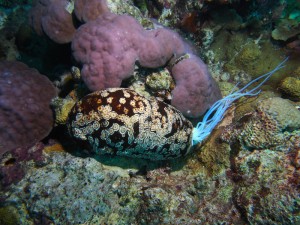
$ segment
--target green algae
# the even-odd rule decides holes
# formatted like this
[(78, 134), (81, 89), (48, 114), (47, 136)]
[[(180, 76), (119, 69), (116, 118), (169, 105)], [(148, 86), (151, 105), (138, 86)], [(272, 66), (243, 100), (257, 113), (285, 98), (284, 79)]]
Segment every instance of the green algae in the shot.
[(4, 207), (0, 207), (0, 224), (7, 225), (14, 225), (19, 224), (19, 216), (17, 211), (15, 207), (11, 206), (2, 206)]

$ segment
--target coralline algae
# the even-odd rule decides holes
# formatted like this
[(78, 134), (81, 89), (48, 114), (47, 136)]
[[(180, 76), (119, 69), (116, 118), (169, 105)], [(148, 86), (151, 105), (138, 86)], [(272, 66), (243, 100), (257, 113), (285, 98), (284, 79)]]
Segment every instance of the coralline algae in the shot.
[(96, 92), (86, 96), (74, 106), (69, 115), (68, 125), (71, 135), (88, 149), (97, 154), (105, 154), (120, 155), (155, 160), (162, 160), (175, 158), (186, 155), (190, 151), (192, 131), (193, 129), (192, 123), (185, 118), (177, 109), (163, 102), (153, 98), (148, 99), (129, 89), (114, 88)]

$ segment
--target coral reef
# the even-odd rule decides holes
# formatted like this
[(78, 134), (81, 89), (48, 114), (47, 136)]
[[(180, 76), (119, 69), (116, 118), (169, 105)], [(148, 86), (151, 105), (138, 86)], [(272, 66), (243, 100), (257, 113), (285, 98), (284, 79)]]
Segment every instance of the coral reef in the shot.
[(132, 1), (110, 0), (95, 0), (91, 1), (85, 0), (76, 0), (74, 4), (74, 12), (76, 16), (80, 21), (85, 22), (96, 19), (103, 14), (109, 12), (109, 11), (119, 15), (126, 14), (130, 15), (137, 19), (137, 20), (143, 24), (147, 24), (147, 23), (151, 24), (150, 20), (148, 21), (147, 22), (148, 19), (142, 16), (141, 12), (134, 6)]
[(280, 22), (272, 32), (272, 38), (276, 40), (278, 40), (287, 41), (288, 39), (293, 37), (299, 34), (300, 33), (299, 28), (300, 30), (300, 22), (294, 21), (296, 20), (292, 20), (284, 19), (286, 20), (281, 20)]
[[(44, 217), (54, 224), (77, 224), (81, 223), (92, 224), (146, 224), (168, 224), (172, 223), (185, 224), (187, 220), (196, 223), (202, 223), (206, 221), (213, 223), (218, 223), (222, 221), (235, 222), (242, 222), (237, 209), (232, 205), (230, 198), (233, 188), (224, 175), (210, 179), (198, 174), (194, 175), (184, 172), (173, 173), (169, 168), (163, 167), (147, 171), (145, 176), (131, 174), (125, 169), (104, 165), (92, 158), (85, 158), (75, 157), (66, 153), (57, 152), (47, 156), (47, 165), (38, 169), (30, 168), (27, 175), (18, 185), (18, 189), (15, 185), (7, 195), (6, 204), (10, 206), (12, 204), (19, 206), (26, 202), (26, 210), (33, 212), (30, 217), (26, 218), (22, 208), (18, 207), (18, 212), (22, 215), (22, 219), (33, 219), (39, 224)], [(211, 197), (206, 198), (207, 194)]]
[(278, 17), (274, 22), (274, 29), (273, 29), (271, 34), (273, 39), (276, 40), (287, 47), (288, 50), (291, 55), (295, 54), (299, 56), (300, 50), (300, 39), (299, 37), (300, 31), (299, 32), (300, 27), (300, 18), (299, 14), (300, 10), (300, 5), (299, 1), (291, 0), (289, 1), (285, 1), (284, 3), (280, 3), (285, 6), (283, 7), (282, 8)]
[(159, 71), (155, 73), (155, 72), (147, 76), (145, 84), (153, 91), (166, 90), (171, 90), (173, 89), (175, 85), (173, 80), (168, 70), (164, 69), (166, 70)]
[(296, 130), (300, 128), (300, 113), (290, 101), (277, 97), (273, 97), (275, 98), (270, 98), (260, 102), (257, 107), (258, 111), (263, 113), (273, 121), (276, 121), (276, 123), (278, 127), (282, 131), (286, 131), (291, 132)]
[[(207, 141), (201, 146), (201, 150), (197, 151), (189, 158), (187, 162), (187, 166), (194, 172), (199, 172), (207, 174), (210, 176), (216, 176), (230, 166), (230, 148), (228, 144), (220, 142), (219, 138), (222, 130), (218, 130), (213, 132), (210, 137), (208, 141)], [(196, 146), (196, 149), (200, 147)]]
[(222, 96), (226, 96), (230, 94), (232, 91), (236, 91), (237, 90), (237, 86), (236, 88), (235, 85), (229, 82), (218, 82), (218, 85), (222, 94)]
[(250, 113), (250, 114), (255, 112), (257, 107), (258, 103), (266, 99), (276, 97), (280, 97), (280, 94), (269, 91), (264, 91), (259, 94), (259, 95), (245, 99), (240, 99), (237, 103), (235, 107), (235, 115), (233, 121), (234, 122), (235, 122), (241, 119), (241, 117)]
[[(118, 172), (110, 171), (105, 172), (100, 164), (96, 160), (92, 159), (86, 160), (81, 158), (68, 156), (64, 153), (52, 153), (57, 156), (51, 159), (54, 160), (46, 166), (37, 170), (33, 169), (31, 171), (35, 176), (28, 176), (20, 183), (26, 191), (12, 194), (9, 198), (10, 201), (18, 201), (22, 198), (26, 197), (26, 204), (30, 211), (34, 211), (38, 213), (33, 217), (46, 217), (56, 224), (80, 224), (90, 220), (95, 215), (106, 215), (112, 208), (116, 207), (115, 203), (119, 197), (113, 187), (114, 183), (120, 179), (120, 175)], [(51, 201), (47, 198), (51, 195)], [(67, 214), (69, 216), (61, 216)]]
[(19, 62), (14, 62), (2, 61), (0, 64), (0, 90), (1, 94), (0, 99), (0, 144), (0, 154), (18, 147), (28, 147), (47, 136), (51, 130), (53, 125), (53, 114), (50, 108), (50, 100), (56, 96), (56, 89), (48, 79), (37, 71), (28, 67), (24, 64)]
[(175, 82), (168, 69), (164, 68), (164, 69), (156, 71), (150, 72), (150, 74), (146, 76), (145, 84), (145, 88), (149, 91), (152, 96), (154, 96), (159, 100), (163, 101), (168, 104), (171, 104), (172, 96), (171, 92), (175, 87)]
[(141, 158), (153, 160), (163, 160), (175, 158), (186, 155), (189, 151), (191, 146), (191, 136), (193, 128), (191, 123), (186, 119), (182, 115), (177, 109), (160, 101), (153, 99), (147, 99), (129, 89), (120, 89), (116, 88), (95, 92), (86, 96), (77, 103), (69, 114), (68, 124), (71, 136), (89, 150), (94, 153), (99, 154), (106, 154), (117, 155)]
[[(45, 218), (55, 224), (63, 223), (76, 224), (80, 223), (93, 224), (173, 224), (213, 224), (230, 223), (234, 224), (257, 223), (268, 221), (273, 224), (297, 224), (299, 220), (297, 213), (299, 209), (299, 159), (300, 140), (299, 135), (287, 141), (281, 152), (268, 150), (248, 151), (234, 149), (232, 145), (219, 142), (224, 124), (207, 141), (206, 147), (198, 146), (197, 154), (191, 155), (188, 161), (175, 160), (169, 162), (169, 166), (164, 165), (151, 168), (144, 168), (145, 163), (139, 162), (135, 168), (133, 160), (118, 158), (104, 160), (105, 156), (98, 159), (78, 157), (62, 151), (56, 151), (44, 155), (47, 159), (43, 167), (35, 168), (27, 164), (27, 174), (19, 183), (6, 192), (5, 202), (6, 206), (15, 206), (22, 220), (33, 220), (39, 223)], [(222, 147), (221, 154), (217, 149)], [(216, 150), (209, 151), (210, 147)], [(279, 202), (278, 207), (273, 206)], [(25, 209), (20, 206), (26, 205)], [(120, 167), (123, 163), (124, 168)], [(145, 164), (151, 167), (149, 163)]]
[[(11, 6), (18, 2), (22, 4), (12, 8), (1, 8), (0, 59), (18, 59), (48, 75), (59, 90), (58, 95), (52, 102), (56, 125), (50, 134), (40, 142), (41, 137), (37, 135), (32, 147), (20, 146), (0, 155), (0, 224), (169, 224), (300, 224), (300, 179), (300, 129), (299, 102), (292, 102), (283, 98), (299, 101), (292, 93), (297, 93), (297, 85), (299, 61), (299, 0), (284, 1), (164, 0), (139, 1), (135, 0), (77, 0), (73, 1), (35, 0), (42, 10), (31, 16), (31, 23), (39, 33), (47, 33), (41, 27), (46, 16), (59, 25), (72, 27), (71, 31), (77, 33), (93, 24), (99, 23), (99, 27), (92, 26), (80, 35), (82, 58), (72, 57), (71, 40), (64, 39), (65, 45), (55, 43), (55, 36), (41, 37), (22, 24), (30, 6), (23, 6), (23, 1), (2, 1)], [(0, 86), (0, 105), (11, 101), (9, 108), (17, 109), (23, 103), (50, 113), (49, 103), (51, 98), (43, 99), (47, 92), (47, 84), (39, 81), (33, 82), (23, 74), (30, 69), (22, 67), (17, 73), (23, 76), (15, 87), (9, 88), (10, 79), (4, 78)], [(82, 97), (90, 93), (86, 79), (90, 72), (80, 74), (89, 65), (94, 71), (99, 62), (108, 66), (109, 70), (95, 72), (90, 79), (106, 88), (118, 78), (114, 86), (134, 89), (129, 98), (122, 88), (117, 97), (113, 93), (100, 98), (94, 94)], [(171, 139), (177, 130), (182, 130), (182, 136), (193, 134), (193, 150), (185, 157), (185, 151), (170, 155), (172, 148), (168, 146), (164, 149), (151, 148), (166, 139), (172, 145), (184, 145)], [(31, 113), (8, 113), (0, 108), (0, 115), (6, 117), (0, 120), (0, 131), (15, 128), (11, 118), (18, 122), (20, 117)], [(188, 116), (207, 110), (201, 122), (195, 127), (169, 104), (174, 93), (173, 103)], [(242, 87), (256, 77), (269, 71), (289, 54), (289, 59), (284, 68), (282, 64), (270, 73), (282, 68), (267, 81), (270, 75), (262, 76), (260, 85), (254, 80), (251, 86)], [(224, 98), (206, 103), (214, 95), (221, 95), (208, 72), (206, 65), (197, 57), (197, 52), (201, 55), (220, 87)], [(134, 141), (141, 141), (143, 147), (131, 146), (140, 154), (148, 154), (146, 158), (128, 157), (131, 153), (126, 152)], [(40, 124), (40, 119), (48, 119), (42, 115), (26, 118), (37, 126), (51, 129), (53, 120), (51, 111), (51, 126)], [(132, 57), (130, 72), (125, 77), (123, 69), (118, 67), (126, 57)], [(66, 121), (73, 136), (80, 134), (83, 139), (73, 143), (67, 131)], [(287, 40), (271, 38), (276, 30), (285, 30), (279, 35)], [(25, 130), (19, 129), (25, 139), (31, 132), (31, 126)], [(194, 135), (199, 133), (201, 142), (196, 145)], [(82, 118), (83, 126), (71, 127)], [(112, 154), (93, 154), (100, 149)], [(20, 142), (7, 136), (4, 141)], [(135, 115), (129, 117), (130, 109), (135, 109)], [(104, 118), (97, 124), (89, 120)], [(100, 114), (103, 101), (107, 107)], [(136, 107), (129, 106), (131, 97)], [(47, 5), (51, 15), (43, 11)], [(43, 101), (47, 107), (34, 103)], [(248, 94), (253, 96), (233, 100)], [(195, 125), (200, 119), (190, 119)], [(143, 109), (155, 113), (138, 112)], [(289, 87), (285, 92), (282, 83)], [(73, 21), (65, 20), (64, 14)], [(0, 138), (0, 152), (3, 143)], [(6, 66), (11, 72), (13, 67)]]
[[(248, 66), (251, 67), (252, 67), (257, 64), (257, 60), (260, 58), (261, 52), (260, 47), (256, 44), (254, 42), (246, 45), (245, 46), (237, 56), (237, 62), (242, 64), (242, 66), (243, 68)], [(247, 71), (247, 67), (245, 70)]]

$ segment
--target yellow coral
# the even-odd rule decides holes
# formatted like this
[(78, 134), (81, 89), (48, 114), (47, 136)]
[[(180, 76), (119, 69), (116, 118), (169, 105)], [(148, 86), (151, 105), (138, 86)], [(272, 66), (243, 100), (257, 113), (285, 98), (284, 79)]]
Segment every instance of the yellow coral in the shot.
[(58, 143), (48, 146), (47, 146), (42, 150), (46, 153), (57, 152), (63, 152), (65, 151), (62, 145)]
[(54, 99), (53, 99), (51, 103), (52, 107), (53, 106), (55, 113), (55, 123), (58, 124), (66, 124), (68, 117), (69, 113), (74, 105), (75, 105), (76, 101), (70, 97), (68, 97), (64, 99), (58, 97)]
[(60, 113), (56, 118), (56, 122), (61, 124), (65, 124), (67, 120), (69, 113), (74, 105), (75, 103), (76, 102), (71, 99), (66, 100), (68, 101), (64, 101), (64, 103), (60, 111)]
[(283, 79), (279, 85), (279, 89), (285, 94), (286, 94), (291, 97), (297, 101), (299, 101), (300, 99), (300, 79), (293, 77), (287, 77)]
[(244, 46), (244, 47), (241, 51), (238, 56), (238, 60), (240, 64), (244, 65), (253, 64), (254, 61), (258, 59), (261, 54), (261, 51), (258, 45), (254, 43), (252, 43)]

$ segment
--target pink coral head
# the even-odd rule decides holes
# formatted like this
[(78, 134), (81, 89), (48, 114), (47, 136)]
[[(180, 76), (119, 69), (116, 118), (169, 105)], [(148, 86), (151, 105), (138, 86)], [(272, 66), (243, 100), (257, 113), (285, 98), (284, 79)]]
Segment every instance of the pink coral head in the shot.
[(180, 61), (173, 66), (171, 70), (173, 76), (176, 82), (176, 86), (172, 93), (173, 94), (172, 105), (181, 111), (185, 116), (194, 118), (203, 115), (207, 109), (209, 109), (212, 104), (221, 98), (221, 94), (219, 89), (216, 83), (211, 76), (206, 66), (202, 60), (194, 55), (190, 54), (188, 58)]
[(70, 11), (68, 11), (68, 5), (71, 3), (67, 0), (40, 0), (32, 9), (30, 13), (30, 23), (34, 30), (39, 34), (45, 33), (49, 38), (55, 42), (60, 44), (69, 43), (72, 39), (73, 35), (76, 30), (74, 26), (72, 16)]
[(30, 25), (33, 29), (38, 35), (42, 35), (44, 32), (43, 33), (42, 20), (42, 16), (46, 13), (47, 9), (47, 1), (45, 1), (45, 4), (40, 4), (43, 2), (41, 1), (40, 1), (30, 10), (29, 15), (29, 23)]
[(180, 56), (185, 54), (189, 49), (187, 45), (181, 38), (178, 34), (166, 28), (159, 28), (157, 29), (149, 30), (142, 32), (139, 48), (139, 57), (138, 62), (144, 67), (151, 68), (155, 68), (163, 66), (171, 59), (174, 57), (176, 58)]
[(105, 13), (109, 12), (109, 11), (106, 0), (76, 0), (74, 6), (74, 12), (76, 16), (80, 21), (84, 22), (88, 22), (88, 21), (97, 19), (99, 16)]
[(29, 68), (24, 64), (20, 62), (14, 62), (2, 61), (0, 64), (0, 155), (15, 148), (22, 147), (28, 147), (33, 145), (48, 135), (52, 129), (53, 123), (53, 114), (49, 104), (52, 98), (56, 96), (56, 89), (48, 79), (48, 78), (38, 73), (37, 70)]
[(112, 13), (104, 13), (95, 20), (90, 21), (80, 27), (76, 32), (73, 39), (72, 44), (73, 55), (75, 59), (83, 65), (82, 72), (83, 79), (90, 90), (94, 91), (112, 87), (120, 87), (122, 80), (132, 75), (137, 60), (141, 66), (149, 68), (156, 68), (164, 66), (174, 57), (178, 57), (186, 53), (191, 48), (182, 40), (178, 34), (168, 29), (163, 28), (147, 31), (132, 17), (125, 15), (116, 15)]
[(120, 87), (122, 80), (129, 77), (133, 74), (135, 62), (138, 57), (137, 55), (135, 43), (138, 43), (137, 36), (143, 29), (136, 20), (129, 16), (125, 15), (118, 16), (111, 13), (107, 13), (98, 18), (83, 25), (76, 31), (72, 44), (73, 55), (75, 59), (83, 65), (82, 72), (82, 77), (89, 89), (93, 91), (99, 90), (111, 87)]
[[(200, 116), (216, 101), (221, 97), (220, 90), (209, 73), (206, 66), (201, 59), (192, 54), (190, 46), (183, 41), (178, 34), (166, 28), (162, 28), (146, 31), (134, 18), (124, 15), (116, 15), (112, 13), (106, 13), (94, 20), (83, 25), (76, 31), (72, 44), (73, 55), (75, 59), (83, 65), (82, 70), (82, 76), (85, 83), (91, 91), (95, 91), (113, 87), (120, 87), (122, 81), (132, 75), (136, 61), (143, 67), (152, 68), (156, 68), (164, 66), (168, 63), (176, 63), (171, 70), (176, 82), (176, 87), (173, 92), (174, 96), (172, 104), (189, 117), (196, 117)], [(189, 58), (176, 62), (183, 55), (190, 53)]]

